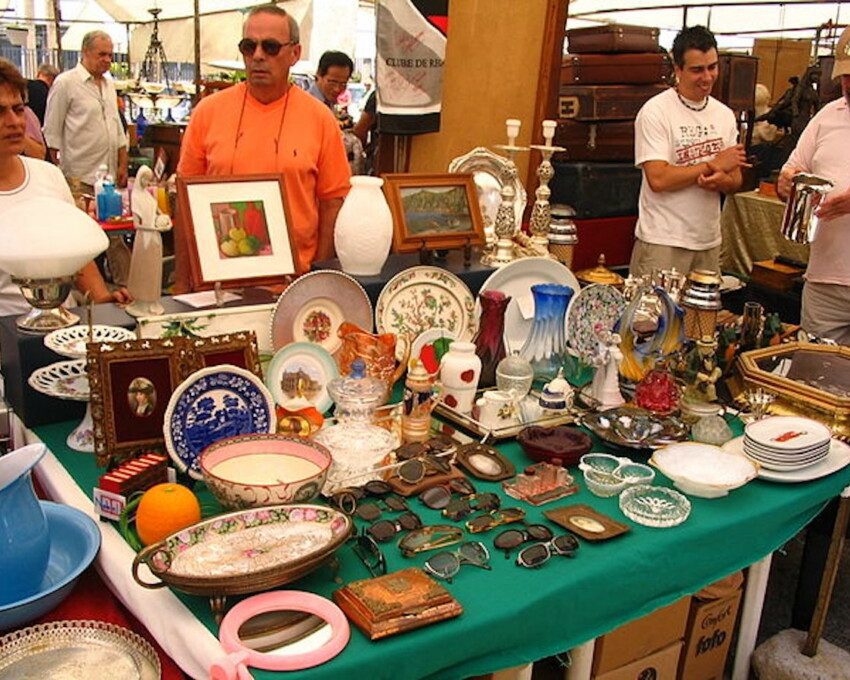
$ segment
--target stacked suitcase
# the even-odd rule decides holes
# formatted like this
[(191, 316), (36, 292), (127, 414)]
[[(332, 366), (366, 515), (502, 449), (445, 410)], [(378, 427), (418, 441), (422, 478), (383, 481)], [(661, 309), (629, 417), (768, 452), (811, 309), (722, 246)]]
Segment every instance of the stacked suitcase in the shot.
[[(619, 230), (608, 221), (607, 228), (619, 233), (610, 235), (620, 242), (622, 252), (605, 252), (609, 265), (625, 264), (628, 260), (641, 180), (641, 171), (634, 167), (634, 119), (645, 102), (666, 89), (673, 72), (671, 58), (658, 45), (658, 29), (614, 24), (605, 26), (567, 30), (568, 52), (562, 62), (555, 143), (566, 148), (566, 152), (554, 156), (555, 176), (552, 182), (552, 202), (570, 204), (575, 210), (579, 232), (578, 261), (586, 256), (595, 262), (596, 254), (582, 252), (582, 221), (595, 225), (599, 218), (622, 218), (623, 226)], [(624, 243), (620, 238), (627, 235)]]

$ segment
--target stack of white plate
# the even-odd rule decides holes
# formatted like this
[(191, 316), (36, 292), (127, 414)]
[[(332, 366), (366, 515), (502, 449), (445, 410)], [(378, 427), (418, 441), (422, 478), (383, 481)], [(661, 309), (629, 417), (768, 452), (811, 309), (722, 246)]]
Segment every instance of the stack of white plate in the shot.
[(743, 446), (745, 455), (765, 468), (784, 471), (798, 470), (818, 463), (826, 457), (830, 450), (831, 432), (827, 427), (813, 420), (794, 416), (774, 416), (746, 425)]

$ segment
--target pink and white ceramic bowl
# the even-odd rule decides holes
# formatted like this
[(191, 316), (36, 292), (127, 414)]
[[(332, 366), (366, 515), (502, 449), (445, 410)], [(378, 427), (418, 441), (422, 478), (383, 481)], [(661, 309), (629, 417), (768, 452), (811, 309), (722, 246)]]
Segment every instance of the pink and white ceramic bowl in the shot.
[[(226, 509), (241, 509), (291, 503), (307, 503), (317, 496), (325, 483), (332, 460), (329, 450), (320, 444), (304, 439), (276, 434), (259, 433), (236, 436), (216, 442), (206, 448), (201, 455), (199, 463), (205, 483), (216, 498)], [(215, 471), (217, 466), (232, 459), (260, 455), (281, 456), (280, 468), (274, 465), (265, 465), (261, 475), (268, 474), (268, 481), (247, 483), (243, 480), (228, 478), (219, 470)], [(318, 467), (318, 471), (296, 479), (286, 479), (287, 475), (275, 475), (285, 467), (285, 457), (293, 457), (308, 461)]]

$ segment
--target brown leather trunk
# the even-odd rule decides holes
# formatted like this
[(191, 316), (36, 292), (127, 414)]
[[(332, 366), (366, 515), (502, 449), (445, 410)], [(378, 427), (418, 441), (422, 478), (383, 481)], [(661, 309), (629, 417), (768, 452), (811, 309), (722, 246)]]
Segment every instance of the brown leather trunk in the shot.
[(758, 64), (758, 58), (753, 56), (736, 54), (720, 54), (719, 59), (718, 77), (713, 87), (712, 96), (722, 102), (735, 111), (755, 110), (755, 87), (757, 82)]
[(666, 82), (672, 73), (672, 61), (666, 53), (652, 52), (650, 53), (624, 54), (569, 54), (564, 56), (562, 63), (560, 83), (564, 85), (607, 84), (645, 84)]
[(558, 118), (590, 121), (607, 120), (620, 120), (633, 119), (646, 101), (668, 88), (666, 84), (650, 84), (646, 85), (561, 85), (558, 102)]
[(659, 50), (659, 29), (621, 24), (611, 24), (609, 25), (574, 29), (566, 31), (569, 53), (591, 53), (651, 52)]
[(556, 145), (566, 147), (566, 152), (554, 155), (555, 160), (574, 161), (633, 161), (635, 130), (633, 121), (612, 121), (590, 122), (567, 120), (559, 120), (554, 140)]

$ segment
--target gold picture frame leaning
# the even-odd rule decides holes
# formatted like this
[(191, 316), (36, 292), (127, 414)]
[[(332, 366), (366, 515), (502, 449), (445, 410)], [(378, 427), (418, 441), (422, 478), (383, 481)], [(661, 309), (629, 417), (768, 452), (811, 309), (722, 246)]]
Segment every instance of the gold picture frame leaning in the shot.
[(412, 252), (422, 249), (448, 249), (484, 243), (484, 229), (477, 191), (472, 174), (445, 174), (387, 174), (382, 176), (384, 180), (384, 191), (393, 217), (394, 231), (393, 247), (395, 252)]
[(290, 230), (291, 219), (282, 176), (275, 174), (238, 176), (210, 176), (178, 178), (178, 203), (181, 225), (189, 255), (189, 270), (191, 285), (194, 290), (211, 289), (218, 281), (225, 287), (277, 284), (296, 272), (296, 262)]

